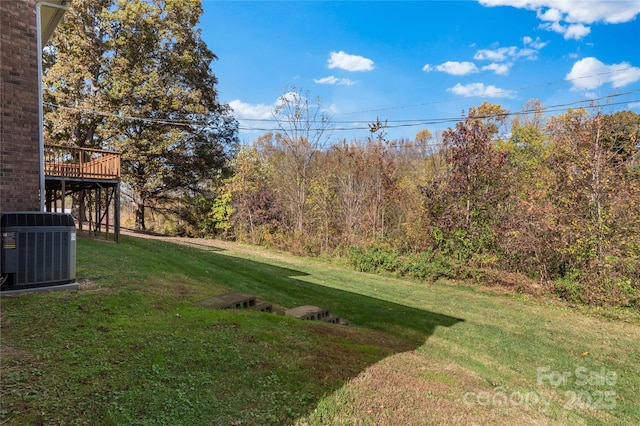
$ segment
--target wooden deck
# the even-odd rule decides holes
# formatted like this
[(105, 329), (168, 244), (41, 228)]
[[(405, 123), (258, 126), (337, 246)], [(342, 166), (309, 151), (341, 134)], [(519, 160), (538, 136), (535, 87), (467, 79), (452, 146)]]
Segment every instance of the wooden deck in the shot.
[(47, 211), (67, 211), (67, 202), (71, 200), (71, 207), (80, 231), (87, 223), (90, 231), (96, 234), (101, 232), (104, 227), (107, 239), (111, 226), (114, 230), (115, 241), (119, 241), (120, 225), (120, 172), (121, 154), (117, 152), (104, 150), (57, 145), (45, 144), (44, 149), (45, 201)]
[(46, 178), (63, 178), (71, 181), (76, 180), (94, 179), (95, 180), (120, 180), (120, 166), (121, 154), (117, 152), (103, 150), (55, 145), (45, 144), (44, 149), (44, 169)]

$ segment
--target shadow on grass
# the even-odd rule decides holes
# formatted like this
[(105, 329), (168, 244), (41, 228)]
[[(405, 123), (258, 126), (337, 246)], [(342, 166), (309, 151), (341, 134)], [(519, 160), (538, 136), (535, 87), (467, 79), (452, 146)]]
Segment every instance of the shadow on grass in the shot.
[[(331, 313), (348, 320), (352, 327), (375, 330), (390, 334), (415, 347), (422, 345), (438, 326), (449, 327), (465, 320), (446, 315), (419, 309), (352, 292), (312, 283), (297, 278), (309, 275), (301, 271), (275, 266), (260, 262), (227, 256), (222, 253), (210, 254), (212, 268), (212, 278), (219, 279), (216, 275), (220, 273), (221, 283), (232, 291), (250, 294), (284, 309), (305, 305), (313, 305), (329, 309)], [(238, 266), (230, 272), (229, 265)], [(371, 275), (372, 281), (377, 278)]]
[[(207, 261), (211, 266), (210, 277), (233, 292), (246, 293), (285, 309), (303, 305), (313, 305), (329, 309), (330, 313), (349, 321), (350, 326), (330, 325), (315, 321), (306, 321), (305, 325), (311, 328), (318, 338), (315, 348), (304, 363), (306, 382), (299, 384), (298, 392), (303, 392), (311, 387), (320, 390), (314, 393), (315, 398), (305, 403), (306, 407), (304, 415), (308, 414), (315, 408), (322, 397), (335, 391), (368, 367), (391, 355), (416, 349), (424, 344), (438, 327), (450, 327), (465, 320), (434, 312), (415, 308), (366, 295), (309, 282), (300, 278), (310, 274), (303, 271), (271, 265), (263, 262), (225, 255), (224, 251), (212, 252), (210, 247), (202, 246), (207, 252)], [(190, 243), (196, 251), (200, 248)], [(371, 280), (376, 280), (376, 275), (371, 275)], [(198, 305), (199, 300), (193, 300), (194, 305)], [(255, 315), (276, 315), (266, 313)]]
[[(12, 393), (3, 394), (0, 420), (17, 419), (15, 424), (73, 424), (73, 419), (100, 424), (208, 424), (276, 425), (289, 424), (313, 411), (320, 401), (372, 365), (393, 354), (412, 350), (424, 344), (438, 327), (450, 327), (463, 320), (365, 295), (305, 281), (306, 272), (230, 255), (225, 250), (205, 244), (179, 244), (124, 236), (119, 245), (81, 238), (78, 247), (78, 280), (90, 282), (96, 288), (73, 293), (26, 296), (3, 301), (3, 344), (15, 345), (16, 356), (2, 360), (11, 369), (3, 377)], [(250, 294), (285, 309), (303, 305), (323, 306), (351, 323), (350, 327), (301, 320), (253, 311), (215, 311), (198, 306), (198, 301), (222, 292), (232, 291)], [(36, 389), (38, 398), (24, 399)]]

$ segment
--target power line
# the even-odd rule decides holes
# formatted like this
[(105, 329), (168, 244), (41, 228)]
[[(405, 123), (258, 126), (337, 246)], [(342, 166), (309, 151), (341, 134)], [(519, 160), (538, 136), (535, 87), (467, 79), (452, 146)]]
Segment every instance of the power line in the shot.
[[(193, 128), (198, 127), (204, 128), (209, 127), (209, 123), (193, 120), (157, 119), (145, 117), (127, 116), (120, 114), (111, 113), (88, 108), (71, 107), (50, 102), (43, 102), (47, 106), (66, 109), (78, 112), (125, 120)], [(509, 112), (499, 115), (504, 117), (536, 113), (546, 113), (563, 111), (572, 106), (583, 104), (589, 104), (607, 99), (611, 99), (640, 92), (640, 89), (617, 94), (612, 94), (594, 98), (547, 106), (540, 109), (532, 109), (515, 112)], [(383, 128), (388, 129), (454, 123), (464, 121), (465, 117), (447, 117), (445, 118), (432, 118), (397, 120), (387, 120)], [(335, 121), (334, 123), (352, 125), (331, 128), (331, 129), (310, 128), (309, 131), (327, 130), (332, 131), (341, 131), (370, 130), (370, 121)], [(269, 132), (282, 130), (278, 127), (267, 127), (239, 126), (239, 130)], [(278, 124), (280, 120), (274, 119), (249, 119), (239, 118), (238, 121), (260, 122)], [(640, 102), (640, 98), (612, 103), (608, 103), (607, 106), (614, 106), (636, 102)], [(318, 123), (318, 121), (310, 120), (309, 123)], [(492, 118), (490, 116), (477, 118)]]
[[(502, 90), (494, 93), (501, 94), (508, 94), (514, 91), (518, 91), (518, 92), (537, 88), (562, 84), (565, 82), (569, 82), (611, 74), (617, 72), (626, 70), (628, 68), (620, 68), (599, 73), (582, 76), (570, 79), (560, 80), (533, 85), (520, 87), (512, 90)], [(402, 106), (384, 108), (338, 113), (335, 115), (347, 115), (365, 113), (386, 111), (402, 109), (406, 109), (430, 105), (456, 102), (461, 99), (457, 98), (456, 99), (452, 99), (428, 102), (417, 104)], [(482, 98), (486, 96), (481, 94), (467, 97), (464, 99), (475, 98)], [(638, 91), (628, 92), (629, 93), (633, 93)]]
[[(189, 127), (192, 128), (194, 124), (198, 125), (199, 124), (198, 120), (187, 120), (165, 119), (157, 119), (144, 117), (126, 116), (122, 114), (118, 114), (106, 112), (88, 108), (71, 107), (46, 101), (43, 104), (51, 107), (71, 110), (76, 112), (87, 113), (95, 115), (119, 119), (126, 121), (137, 121), (155, 124), (163, 124), (168, 125)], [(199, 125), (203, 127), (207, 127), (203, 124)]]
[[(467, 118), (461, 117), (455, 118), (425, 119), (387, 121), (387, 124), (382, 129), (404, 128), (407, 127), (426, 126), (439, 124), (456, 123), (464, 121)], [(559, 104), (539, 109), (532, 109), (515, 112), (510, 112), (488, 116), (478, 116), (477, 118), (505, 117), (523, 115), (538, 113), (548, 113), (565, 111), (569, 106), (578, 104), (591, 103), (596, 100), (587, 100), (583, 101), (576, 101), (571, 103)], [(330, 130), (334, 131), (343, 131), (366, 130), (370, 130), (369, 126), (370, 122), (350, 122), (353, 123), (368, 123), (361, 126), (358, 125), (349, 127), (337, 127)], [(281, 130), (282, 129), (271, 127), (246, 127), (240, 126), (239, 130), (256, 131), (263, 131), (268, 132)], [(632, 102), (639, 102), (640, 99), (630, 100), (606, 104), (609, 106), (613, 106), (625, 104)], [(309, 129), (309, 131), (320, 130), (325, 129)], [(597, 99), (604, 99), (604, 97)]]
[[(632, 94), (640, 92), (640, 89), (637, 90), (603, 96), (596, 98), (586, 99), (575, 101), (568, 103), (550, 106), (550, 108), (560, 106), (566, 106), (584, 103), (589, 103), (605, 99), (613, 98)], [(337, 115), (352, 114), (374, 112), (389, 110), (401, 109), (440, 103), (453, 102), (453, 100), (448, 100), (446, 101), (437, 101), (426, 103), (380, 109), (365, 110), (354, 112), (335, 114)], [(241, 118), (242, 121), (255, 122), (277, 123), (279, 120), (272, 118)], [(369, 124), (371, 121), (355, 120), (339, 121), (331, 120), (332, 123), (345, 124)], [(387, 120), (395, 123), (423, 121), (426, 119), (409, 119), (405, 120)], [(445, 122), (455, 121), (459, 118), (443, 118)], [(310, 122), (321, 122), (316, 120), (310, 120)], [(634, 102), (634, 100), (626, 102)], [(454, 100), (458, 101), (459, 99)]]

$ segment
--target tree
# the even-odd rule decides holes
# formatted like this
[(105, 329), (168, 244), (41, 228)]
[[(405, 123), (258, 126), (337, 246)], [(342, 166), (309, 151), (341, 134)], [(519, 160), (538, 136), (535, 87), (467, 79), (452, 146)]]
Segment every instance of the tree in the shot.
[(280, 97), (273, 113), (281, 132), (281, 137), (275, 140), (281, 144), (277, 147), (282, 155), (278, 157), (278, 173), (282, 180), (279, 188), (284, 200), (284, 205), (289, 211), (292, 222), (294, 234), (301, 237), (304, 235), (305, 216), (307, 206), (309, 186), (312, 180), (312, 170), (313, 160), (319, 149), (324, 147), (330, 135), (331, 128), (329, 115), (323, 110), (320, 98), (310, 102), (308, 93), (300, 93), (296, 87), (292, 87), (290, 91), (285, 88), (285, 94)]
[(265, 244), (267, 236), (271, 236), (283, 226), (283, 212), (274, 191), (273, 176), (269, 171), (268, 159), (263, 158), (259, 150), (261, 141), (270, 141), (272, 134), (260, 136), (254, 147), (242, 149), (233, 161), (234, 175), (228, 179), (225, 188), (231, 193), (231, 205), (234, 211), (231, 220), (234, 230), (234, 234), (240, 241), (247, 241), (253, 244)]
[(416, 133), (415, 138), (415, 145), (418, 149), (421, 157), (425, 158), (432, 153), (429, 144), (433, 138), (433, 134), (429, 130), (425, 128)]
[(442, 133), (437, 133), (435, 138), (429, 129), (423, 129), (416, 133), (413, 143), (401, 140), (391, 141), (392, 145), (403, 148), (399, 150), (396, 148), (394, 178), (395, 182), (393, 195), (394, 199), (389, 209), (396, 224), (389, 222), (392, 228), (390, 232), (403, 241), (412, 252), (420, 251), (430, 246), (428, 232), (430, 224), (424, 208), (425, 198), (423, 191), (435, 181), (444, 179), (447, 172), (446, 151), (438, 138)]
[(640, 114), (630, 111), (621, 111), (610, 115), (603, 115), (602, 120), (602, 139), (604, 146), (608, 147), (612, 154), (610, 157), (616, 166), (625, 167), (629, 165), (631, 161), (638, 160), (636, 156), (640, 150)]
[[(211, 183), (220, 179), (227, 171), (225, 167), (237, 144), (237, 124), (228, 106), (219, 102), (216, 89), (217, 80), (210, 67), (216, 58), (201, 39), (197, 25), (202, 12), (200, 0), (79, 0), (73, 2), (67, 25), (62, 27), (54, 41), (52, 58), (55, 62), (50, 71), (50, 95), (58, 104), (73, 105), (69, 110), (83, 117), (89, 116), (96, 129), (91, 129), (86, 120), (76, 120), (71, 127), (60, 125), (61, 111), (51, 116), (51, 134), (61, 138), (73, 133), (92, 135), (83, 137), (104, 148), (115, 148), (121, 150), (124, 188), (136, 206), (136, 228), (145, 229), (145, 208), (149, 206), (175, 212), (176, 199), (191, 202), (203, 194), (211, 195)], [(65, 67), (74, 67), (77, 62), (82, 65), (77, 71), (69, 70), (69, 79)]]
[(65, 15), (65, 19), (60, 23), (43, 55), (43, 96), (45, 104), (44, 130), (47, 142), (81, 147), (104, 148), (111, 134), (104, 127), (106, 115), (96, 112), (103, 111), (108, 113), (104, 88), (104, 77), (107, 65), (106, 58), (108, 50), (106, 43), (109, 28), (108, 21), (104, 19), (106, 13), (114, 4), (114, 0), (76, 0)]
[(339, 231), (342, 237), (342, 243), (346, 246), (356, 245), (362, 242), (367, 236), (371, 237), (371, 234), (367, 235), (373, 224), (372, 210), (369, 205), (375, 200), (375, 194), (372, 190), (372, 186), (376, 180), (376, 174), (370, 159), (370, 153), (367, 145), (349, 144), (345, 143), (341, 146), (334, 146), (330, 151), (332, 178), (332, 185), (336, 194), (336, 200), (334, 208), (334, 225)]
[[(508, 196), (509, 187), (505, 172), (506, 159), (504, 152), (497, 149), (492, 140), (498, 129), (493, 115), (476, 115), (478, 110), (473, 109), (464, 121), (457, 124), (455, 129), (448, 129), (442, 134), (449, 168), (448, 176), (443, 179), (437, 179), (423, 189), (426, 204), (425, 208), (435, 232), (444, 234), (444, 238), (439, 238), (440, 243), (448, 246), (447, 250), (456, 252), (459, 257), (465, 258), (495, 248), (495, 230), (494, 225), (498, 222), (500, 209)], [(484, 103), (482, 108), (488, 108)]]
[(560, 211), (558, 222), (563, 236), (557, 250), (564, 256), (568, 271), (585, 273), (589, 271), (590, 279), (597, 281), (610, 273), (607, 263), (610, 258), (627, 252), (636, 257), (638, 228), (637, 224), (640, 220), (636, 206), (638, 202), (638, 178), (632, 173), (633, 151), (630, 141), (634, 139), (635, 128), (631, 126), (621, 134), (617, 134), (616, 117), (602, 115), (599, 111), (592, 115), (586, 109), (576, 109), (550, 119), (548, 125), (553, 151), (551, 159), (556, 177), (551, 198)]
[(489, 135), (493, 138), (500, 138), (504, 132), (506, 125), (508, 115), (508, 111), (497, 104), (491, 104), (486, 101), (479, 106), (470, 108), (467, 117), (479, 122), (486, 130)]
[(494, 202), (501, 198), (500, 178), (499, 173), (505, 161), (503, 154), (494, 149), (491, 143), (491, 137), (494, 129), (491, 125), (487, 127), (470, 115), (466, 122), (457, 124), (455, 131), (451, 130), (444, 133), (444, 142), (450, 150), (449, 159), (452, 168), (449, 178), (449, 186), (460, 199), (463, 209), (463, 218), (462, 225), (466, 228), (471, 227), (473, 219), (483, 215), (494, 206)]
[(543, 117), (543, 108), (538, 100), (533, 99), (527, 102), (519, 115), (514, 116), (511, 125), (510, 138), (499, 144), (499, 149), (505, 151), (511, 189), (498, 229), (499, 234), (498, 243), (503, 255), (499, 265), (505, 269), (520, 272), (544, 281), (557, 277), (561, 267), (561, 262), (554, 243), (558, 238), (558, 231), (556, 227), (557, 210), (550, 201), (550, 187), (555, 175), (549, 163), (551, 149), (545, 130), (545, 121)]

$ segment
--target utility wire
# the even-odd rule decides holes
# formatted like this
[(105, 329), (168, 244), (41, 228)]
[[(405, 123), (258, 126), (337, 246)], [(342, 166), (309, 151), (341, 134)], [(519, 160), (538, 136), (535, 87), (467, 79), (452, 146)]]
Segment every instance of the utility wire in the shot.
[[(560, 80), (552, 82), (541, 83), (536, 85), (524, 86), (511, 90), (502, 90), (495, 93), (509, 94), (515, 91), (517, 92), (561, 84), (565, 82), (569, 82), (606, 75), (612, 74), (616, 72), (627, 70), (627, 68), (620, 68), (599, 73), (582, 76), (570, 79)], [(424, 106), (455, 102), (459, 101), (460, 98), (446, 100), (434, 101), (417, 104), (402, 106), (365, 110), (339, 113), (334, 115), (347, 115), (365, 113), (377, 112), (412, 108)], [(464, 98), (466, 99), (473, 98), (481, 98), (486, 97), (483, 95), (475, 95)], [(638, 91), (637, 89), (636, 91), (626, 93), (634, 93)]]
[[(429, 119), (417, 120), (412, 120), (406, 123), (404, 120), (392, 121), (388, 121), (381, 129), (403, 128), (407, 127), (426, 126), (438, 124), (455, 123), (462, 122), (467, 118), (463, 117), (456, 118)], [(594, 100), (581, 101), (565, 104), (560, 104), (540, 109), (533, 109), (515, 112), (510, 112), (486, 116), (477, 116), (476, 118), (484, 119), (486, 118), (516, 116), (537, 113), (549, 113), (566, 111), (567, 106), (582, 103), (590, 103)], [(349, 127), (335, 127), (330, 130), (335, 131), (371, 130), (367, 123), (366, 125), (357, 125)], [(281, 130), (279, 128), (267, 127), (246, 127), (240, 126), (239, 130), (262, 131), (268, 132)], [(631, 102), (640, 102), (640, 99), (634, 99), (634, 100), (611, 103), (607, 104), (609, 106), (627, 104)], [(320, 129), (308, 129), (311, 131)]]
[[(553, 105), (548, 107), (543, 107), (543, 109), (580, 104), (590, 103), (606, 99), (629, 95), (640, 92), (640, 89), (632, 91), (607, 95), (595, 98), (585, 99), (562, 104)], [(435, 102), (382, 109), (365, 110), (361, 111), (336, 114), (338, 115), (364, 113), (406, 108), (410, 108), (416, 106), (422, 106), (440, 103), (449, 102), (451, 101), (433, 101)], [(455, 118), (431, 119), (417, 119), (395, 120), (387, 120), (390, 122), (395, 123), (432, 121), (437, 120), (448, 122), (459, 120), (459, 117)], [(354, 120), (341, 121), (331, 120), (332, 123), (345, 124), (370, 124), (370, 121)], [(253, 122), (278, 122), (278, 120), (271, 118), (260, 119), (254, 118), (242, 118), (238, 120)], [(509, 115), (517, 115), (522, 113), (522, 111), (518, 112), (509, 113)], [(635, 102), (635, 100), (627, 101), (621, 103)], [(310, 122), (320, 122), (311, 120)]]
[[(193, 120), (158, 119), (143, 117), (129, 116), (101, 111), (89, 108), (71, 107), (49, 102), (43, 102), (46, 106), (71, 110), (77, 112), (85, 113), (124, 120), (187, 127), (191, 128), (198, 127), (205, 128), (210, 125), (205, 121)], [(623, 93), (606, 95), (600, 97), (547, 106), (540, 109), (533, 109), (504, 113), (499, 116), (513, 116), (527, 114), (557, 112), (562, 111), (574, 105), (589, 104), (600, 101), (638, 93), (640, 89)], [(454, 123), (464, 121), (464, 117), (449, 117), (445, 118), (433, 118), (398, 120), (387, 120), (384, 129), (422, 126), (439, 124)], [(370, 121), (333, 121), (338, 124), (350, 124), (351, 126), (333, 127), (330, 131), (341, 131), (370, 130)], [(239, 126), (239, 130), (254, 131), (280, 131), (280, 127), (267, 127)], [(253, 119), (238, 118), (238, 122), (280, 123), (278, 119)], [(607, 106), (614, 106), (636, 102), (640, 102), (640, 98), (612, 103), (608, 103)], [(328, 130), (312, 128), (308, 131)], [(318, 123), (318, 121), (309, 120), (310, 123)], [(491, 118), (491, 116), (477, 118)]]

